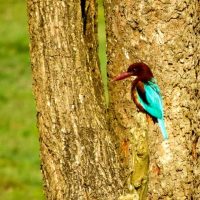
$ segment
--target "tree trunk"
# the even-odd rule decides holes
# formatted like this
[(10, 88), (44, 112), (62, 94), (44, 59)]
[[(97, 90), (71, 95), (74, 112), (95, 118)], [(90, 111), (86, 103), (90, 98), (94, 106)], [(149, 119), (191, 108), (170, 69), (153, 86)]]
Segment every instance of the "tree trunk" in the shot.
[(148, 64), (152, 69), (161, 89), (164, 101), (166, 124), (169, 135), (169, 140), (164, 143), (160, 132), (156, 125), (152, 124), (148, 125), (145, 118), (144, 114), (138, 112), (130, 97), (131, 80), (128, 80), (116, 83), (109, 83), (110, 96), (111, 122), (115, 132), (119, 137), (121, 153), (127, 158), (123, 160), (125, 166), (127, 166), (126, 175), (130, 172), (127, 184), (130, 195), (126, 195), (121, 199), (146, 199), (147, 192), (148, 158), (148, 147), (150, 156), (149, 181), (149, 199), (200, 199), (199, 176), (199, 161), (198, 157), (199, 153), (199, 130), (197, 117), (199, 96), (197, 84), (199, 67), (199, 9), (199, 1), (182, 0), (180, 1), (143, 1), (139, 0), (133, 1), (127, 0), (122, 1), (105, 0), (105, 4), (107, 27), (107, 43), (108, 65), (109, 77), (112, 78), (121, 72), (126, 70), (129, 65), (137, 61), (142, 61)]
[(54, 1), (42, 0), (34, 1), (28, 0), (29, 24), (29, 28), (31, 44), (30, 50), (33, 75), (33, 85), (36, 102), (38, 121), (40, 136), (42, 170), (45, 186), (45, 191), (47, 199), (58, 200), (75, 199), (73, 200), (90, 199), (116, 199), (122, 185), (120, 178), (120, 166), (118, 163), (118, 156), (115, 149), (115, 138), (109, 130), (102, 94), (102, 87), (97, 56), (97, 31), (96, 16), (97, 12), (95, 0), (89, 1)]
[[(164, 99), (166, 123), (170, 141), (163, 142), (161, 133), (155, 124), (147, 124), (145, 115), (138, 112), (130, 97), (130, 80), (119, 83), (110, 83), (110, 106), (108, 115), (104, 107), (101, 81), (97, 56), (97, 27), (96, 20), (97, 8), (95, 0), (69, 1), (28, 0), (29, 28), (31, 43), (30, 47), (33, 76), (33, 86), (35, 95), (40, 136), (42, 171), (44, 179), (46, 196), (48, 200), (52, 199), (61, 200), (71, 199), (120, 200), (147, 199), (147, 184), (149, 175), (149, 199), (199, 199), (199, 159), (200, 147), (197, 131), (199, 130), (197, 117), (199, 96), (197, 84), (197, 80), (199, 61), (199, 26), (198, 21), (199, 1), (155, 1), (105, 1), (107, 26), (108, 62), (109, 77), (113, 77), (120, 72), (125, 70), (129, 64), (141, 60), (150, 65), (161, 88)], [(150, 167), (148, 175), (149, 155), (150, 153)]]

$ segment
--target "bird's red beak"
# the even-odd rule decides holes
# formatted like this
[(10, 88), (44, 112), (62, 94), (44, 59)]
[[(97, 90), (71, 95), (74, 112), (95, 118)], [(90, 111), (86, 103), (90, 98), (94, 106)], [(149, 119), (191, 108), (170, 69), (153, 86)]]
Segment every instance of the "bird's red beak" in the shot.
[(133, 73), (131, 72), (124, 72), (120, 74), (119, 75), (112, 79), (112, 81), (117, 81), (122, 80), (129, 77), (133, 75)]

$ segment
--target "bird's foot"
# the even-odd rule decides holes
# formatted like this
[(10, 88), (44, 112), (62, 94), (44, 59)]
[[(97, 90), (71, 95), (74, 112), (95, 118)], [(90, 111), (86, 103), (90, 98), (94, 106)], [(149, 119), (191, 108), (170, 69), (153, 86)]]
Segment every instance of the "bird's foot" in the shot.
[(148, 125), (155, 123), (154, 122), (151, 116), (147, 114), (146, 113), (146, 117), (147, 119)]

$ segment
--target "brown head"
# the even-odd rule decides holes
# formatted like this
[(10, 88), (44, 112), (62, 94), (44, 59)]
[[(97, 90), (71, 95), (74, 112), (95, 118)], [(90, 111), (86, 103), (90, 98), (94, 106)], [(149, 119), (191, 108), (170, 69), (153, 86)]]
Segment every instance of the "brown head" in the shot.
[(142, 81), (149, 81), (152, 77), (153, 79), (153, 75), (149, 67), (145, 63), (139, 62), (141, 63), (136, 63), (132, 64), (128, 67), (127, 71), (120, 74), (112, 80), (115, 81), (122, 80), (131, 76), (137, 76), (138, 79)]

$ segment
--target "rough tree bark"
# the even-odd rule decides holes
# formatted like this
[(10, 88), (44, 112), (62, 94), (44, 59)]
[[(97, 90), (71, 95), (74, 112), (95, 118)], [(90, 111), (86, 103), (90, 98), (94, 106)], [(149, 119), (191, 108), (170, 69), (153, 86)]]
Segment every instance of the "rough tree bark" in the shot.
[(72, 199), (76, 200), (87, 199), (115, 199), (121, 191), (122, 182), (120, 176), (120, 168), (113, 138), (109, 130), (102, 95), (102, 87), (97, 56), (97, 48), (96, 1), (77, 1), (70, 0), (60, 1), (38, 0), (34, 1), (30, 0), (28, 2), (29, 23), (31, 60), (33, 75), (33, 85), (36, 102), (38, 123), (40, 137), (42, 170), (44, 181), (45, 192), (47, 199), (60, 200)]
[(34, 90), (38, 115), (38, 124), (40, 135), (42, 170), (47, 199), (65, 200), (70, 199), (129, 200), (146, 199), (147, 193), (149, 154), (150, 150), (149, 193), (149, 199), (199, 199), (199, 145), (198, 134), (197, 103), (199, 96), (197, 89), (197, 78), (199, 62), (198, 46), (199, 28), (198, 21), (199, 1), (182, 0), (178, 1), (115, 1), (105, 0), (108, 39), (109, 75), (111, 77), (126, 69), (130, 63), (140, 60), (147, 62), (152, 68), (162, 90), (163, 94), (166, 113), (166, 123), (170, 138), (168, 143), (163, 143), (160, 132), (155, 125), (147, 125), (144, 114), (138, 113), (130, 98), (130, 81), (110, 84), (111, 103), (108, 116), (104, 107), (102, 93), (102, 87), (97, 58), (96, 19), (96, 0), (71, 1), (28, 0), (29, 28), (31, 43), (30, 47)]
[(126, 70), (128, 65), (137, 61), (143, 61), (150, 65), (159, 84), (163, 95), (167, 128), (169, 135), (169, 142), (163, 142), (161, 134), (157, 126), (152, 124), (148, 125), (147, 124), (144, 114), (138, 113), (135, 106), (131, 101), (130, 92), (131, 80), (115, 83), (110, 83), (109, 90), (110, 90), (111, 114), (111, 121), (114, 132), (118, 135), (120, 143), (119, 149), (127, 159), (123, 161), (127, 168), (126, 173), (130, 195), (125, 195), (123, 199), (146, 199), (147, 192), (148, 162), (148, 145), (149, 147), (150, 160), (149, 179), (149, 191), (148, 195), (149, 199), (200, 199), (199, 176), (199, 124), (198, 112), (199, 96), (197, 84), (199, 80), (198, 76), (199, 68), (199, 47), (200, 43), (199, 36), (199, 9), (200, 5), (198, 0), (160, 1), (123, 0), (119, 1), (109, 0), (105, 0), (105, 4), (107, 27), (107, 43), (108, 65), (109, 77), (112, 78), (120, 72)]

